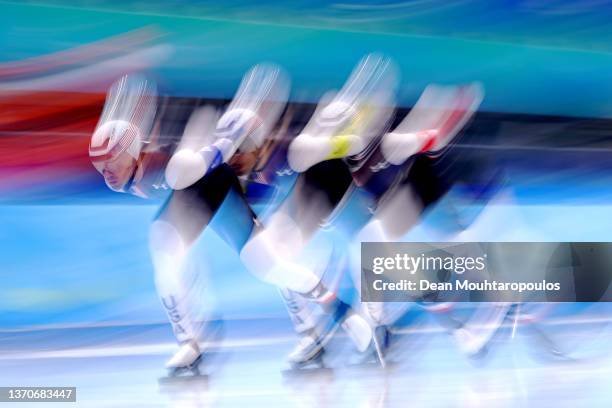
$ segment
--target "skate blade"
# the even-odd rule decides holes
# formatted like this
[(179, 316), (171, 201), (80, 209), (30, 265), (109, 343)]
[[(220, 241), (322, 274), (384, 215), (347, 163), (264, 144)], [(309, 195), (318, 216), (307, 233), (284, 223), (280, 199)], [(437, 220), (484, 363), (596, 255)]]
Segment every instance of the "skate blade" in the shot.
[(577, 360), (570, 356), (567, 352), (563, 351), (555, 341), (547, 334), (535, 324), (534, 324), (529, 327), (539, 347), (547, 354), (549, 358), (560, 361), (574, 361)]
[(367, 358), (361, 361), (349, 363), (342, 367), (349, 370), (354, 370), (358, 371), (363, 370), (372, 371), (387, 372), (392, 370), (396, 365), (393, 361), (385, 360), (385, 366), (383, 367), (380, 361), (377, 356), (372, 355)]
[(183, 391), (187, 391), (191, 389), (204, 390), (208, 388), (209, 380), (209, 376), (206, 374), (195, 374), (191, 375), (171, 376), (158, 378), (158, 382), (159, 388), (161, 392)]
[(387, 365), (385, 357), (383, 348), (376, 334), (373, 335), (372, 341), (374, 345), (375, 353), (381, 366), (383, 369), (387, 368)]
[(281, 373), (284, 379), (289, 380), (297, 380), (301, 381), (305, 379), (324, 379), (328, 381), (332, 380), (334, 376), (334, 371), (332, 368), (321, 365), (303, 365), (305, 366), (298, 367), (292, 366), (288, 369), (282, 371)]

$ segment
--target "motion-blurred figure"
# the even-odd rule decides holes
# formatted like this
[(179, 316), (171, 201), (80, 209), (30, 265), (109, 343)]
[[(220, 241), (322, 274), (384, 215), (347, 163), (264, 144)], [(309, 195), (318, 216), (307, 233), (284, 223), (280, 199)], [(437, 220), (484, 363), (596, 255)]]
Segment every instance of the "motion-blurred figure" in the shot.
[(322, 348), (339, 326), (347, 332), (359, 351), (364, 351), (371, 345), (372, 331), (367, 321), (336, 296), (335, 289), (327, 287), (321, 278), (343, 251), (340, 247), (318, 251), (315, 259), (304, 254), (304, 250), (312, 243), (312, 239), (322, 224), (334, 218), (335, 209), (345, 198), (351, 187), (352, 179), (346, 163), (340, 158), (360, 152), (387, 127), (393, 108), (393, 96), (397, 83), (396, 70), (390, 59), (373, 54), (364, 58), (354, 70), (342, 89), (336, 94), (331, 93), (324, 96), (307, 125), (291, 143), (288, 153), (288, 162), (292, 169), (301, 173), (292, 194), (272, 216), (262, 231), (255, 234), (241, 252), (241, 258), (251, 272), (262, 279), (296, 294), (295, 301), (302, 303), (305, 298), (320, 305), (329, 319), (320, 326), (301, 331), (301, 340), (295, 350), (288, 357), (290, 364), (298, 366), (309, 362), (319, 356)]
[[(165, 135), (163, 115), (157, 108), (155, 90), (150, 81), (139, 77), (124, 77), (109, 90), (104, 112), (90, 144), (90, 155), (95, 166), (103, 175), (108, 186), (115, 191), (127, 192), (147, 198), (156, 190), (167, 190), (166, 181), (173, 190), (153, 222), (150, 231), (150, 249), (155, 271), (156, 287), (180, 346), (179, 350), (166, 364), (172, 373), (179, 373), (186, 369), (196, 368), (203, 352), (198, 342), (200, 334), (189, 305), (190, 293), (182, 274), (184, 265), (194, 243), (222, 204), (230, 206), (234, 214), (231, 225), (221, 225), (215, 232), (233, 248), (239, 250), (255, 226), (254, 215), (245, 200), (238, 176), (229, 163), (241, 145), (244, 153), (260, 148), (264, 141), (262, 135), (272, 127), (286, 100), (286, 84), (278, 68), (271, 66), (257, 66), (246, 75), (233, 102), (219, 119), (214, 108), (200, 108), (193, 113), (184, 129), (182, 138)], [(242, 167), (234, 161), (233, 166)]]
[[(390, 242), (401, 239), (418, 221), (425, 210), (443, 196), (453, 181), (449, 179), (449, 174), (442, 174), (436, 171), (440, 161), (444, 161), (444, 150), (472, 116), (482, 100), (482, 91), (478, 85), (447, 87), (431, 86), (427, 88), (417, 104), (406, 117), (392, 132), (388, 132), (389, 117), (382, 121), (382, 115), (372, 115), (374, 126), (369, 121), (358, 118), (359, 127), (348, 127), (349, 134), (334, 134), (328, 130), (310, 134), (301, 134), (291, 145), (289, 158), (295, 169), (299, 170), (325, 158), (343, 158), (348, 167), (354, 183), (341, 205), (337, 205), (334, 211), (336, 215), (335, 228), (345, 235), (354, 248), (353, 265), (355, 285), (359, 288), (359, 250), (361, 242), (368, 241)], [(399, 314), (385, 312), (383, 302), (362, 302), (362, 310), (374, 328), (373, 344), (384, 365), (384, 350), (388, 342), (388, 327)], [(339, 215), (351, 200), (360, 210), (348, 219)], [(390, 112), (389, 102), (393, 100), (392, 94), (377, 93), (377, 101), (387, 101), (386, 112)], [(339, 112), (356, 111), (355, 105), (339, 105), (343, 107)], [(319, 111), (324, 112), (337, 101), (324, 105)], [(334, 123), (321, 120), (315, 114), (315, 123)], [(324, 342), (320, 341), (311, 341), (320, 347)], [(323, 129), (309, 125), (306, 129)], [(361, 100), (361, 106), (372, 107)], [(394, 89), (390, 87), (385, 90), (392, 93)], [(370, 130), (361, 134), (360, 129)], [(353, 97), (354, 102), (360, 99)]]

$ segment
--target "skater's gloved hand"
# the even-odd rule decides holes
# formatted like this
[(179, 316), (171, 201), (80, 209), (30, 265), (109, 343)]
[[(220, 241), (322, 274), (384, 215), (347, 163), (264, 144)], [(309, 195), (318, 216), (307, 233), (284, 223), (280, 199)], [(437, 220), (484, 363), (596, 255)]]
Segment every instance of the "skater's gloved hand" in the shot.
[(362, 151), (366, 146), (365, 138), (363, 134), (368, 122), (373, 117), (373, 107), (364, 104), (357, 112), (351, 116), (349, 122), (336, 134), (330, 137), (331, 150), (326, 158), (327, 160), (341, 158), (356, 154)]
[(230, 160), (247, 137), (255, 133), (258, 127), (259, 119), (252, 112), (244, 110), (234, 110), (223, 115), (217, 124), (213, 143), (196, 151), (192, 148), (186, 147), (179, 150), (172, 156), (166, 168), (166, 180), (169, 186), (176, 190), (184, 189), (192, 185), (220, 165)]
[(289, 147), (288, 154), (288, 162), (291, 168), (297, 172), (303, 172), (314, 165), (326, 160), (341, 158), (360, 152), (363, 148), (363, 143), (360, 137), (351, 134), (328, 137), (314, 137), (308, 134), (301, 134), (293, 141)]
[(176, 152), (167, 164), (165, 173), (166, 181), (170, 187), (176, 190), (184, 189), (192, 185), (207, 174), (207, 173), (223, 163), (222, 155), (216, 143), (204, 148), (197, 152), (189, 149), (183, 149)]
[(386, 134), (383, 140), (381, 148), (384, 156), (387, 161), (392, 164), (397, 165), (401, 164), (410, 157), (416, 154), (429, 151), (434, 145), (439, 132), (434, 129), (424, 131), (404, 134), (393, 132)]
[(265, 137), (263, 122), (261, 118), (253, 110), (236, 108), (227, 112), (220, 118), (216, 128), (215, 134), (217, 139), (225, 141), (223, 146), (219, 146), (223, 154), (225, 161), (229, 160), (238, 149), (251, 151), (259, 147), (263, 144)]
[(205, 173), (209, 165), (201, 154), (188, 149), (184, 149), (175, 153), (167, 164), (165, 173), (166, 181), (172, 189), (179, 190), (189, 187), (201, 178)]
[(359, 153), (365, 148), (366, 144), (361, 133), (371, 115), (371, 109), (368, 107), (363, 107), (358, 114), (352, 116), (348, 123), (337, 130), (332, 127), (317, 129), (317, 134), (305, 133), (300, 134), (292, 143), (289, 148), (288, 159), (289, 164), (294, 171), (301, 172), (305, 171), (314, 165), (326, 160), (342, 158)]

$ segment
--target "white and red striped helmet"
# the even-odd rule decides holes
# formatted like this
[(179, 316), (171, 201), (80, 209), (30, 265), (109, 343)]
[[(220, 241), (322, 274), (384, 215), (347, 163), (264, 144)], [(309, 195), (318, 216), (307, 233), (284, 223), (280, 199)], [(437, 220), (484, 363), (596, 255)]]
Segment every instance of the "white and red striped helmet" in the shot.
[(116, 160), (121, 154), (125, 152), (135, 159), (139, 157), (142, 144), (142, 140), (139, 129), (134, 125), (127, 121), (121, 120), (116, 120), (107, 122), (97, 128), (92, 137), (89, 147), (89, 155), (94, 166), (101, 173), (105, 163)]
[(129, 75), (121, 78), (114, 83), (108, 91), (104, 109), (90, 143), (89, 154), (94, 166), (101, 173), (105, 162), (116, 160), (121, 154), (125, 152), (135, 159), (138, 159), (143, 145), (149, 138), (157, 108), (157, 94), (155, 84), (141, 75)]

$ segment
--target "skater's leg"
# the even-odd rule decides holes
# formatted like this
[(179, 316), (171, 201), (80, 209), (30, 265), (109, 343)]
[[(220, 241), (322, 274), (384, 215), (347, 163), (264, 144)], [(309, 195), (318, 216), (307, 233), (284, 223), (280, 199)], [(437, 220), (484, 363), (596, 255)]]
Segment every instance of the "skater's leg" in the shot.
[(189, 308), (187, 304), (188, 290), (183, 277), (183, 269), (191, 243), (181, 235), (177, 226), (167, 221), (155, 220), (151, 226), (149, 235), (150, 247), (155, 273), (155, 283), (159, 297), (171, 323), (175, 336), (180, 344), (189, 341), (196, 339), (196, 329), (188, 314)]
[(360, 316), (356, 314), (321, 282), (321, 276), (299, 262), (285, 259), (283, 252), (279, 251), (278, 245), (274, 245), (269, 241), (265, 241), (267, 235), (265, 231), (249, 241), (241, 253), (241, 258), (250, 271), (259, 277), (282, 288), (287, 288), (298, 293), (305, 298), (320, 305), (324, 313), (331, 316), (336, 325), (340, 324), (349, 334), (360, 351), (365, 350), (369, 344), (371, 336), (371, 330), (368, 324)]
[(300, 366), (308, 363), (319, 357), (323, 350), (324, 344), (322, 340), (323, 334), (318, 326), (319, 317), (310, 303), (302, 296), (296, 293), (286, 289), (279, 288), (279, 292), (284, 302), (291, 320), (294, 329), (300, 339), (294, 348), (287, 357), (287, 361), (294, 366)]
[[(400, 187), (388, 193), (380, 203), (374, 215), (356, 235), (350, 245), (351, 251), (351, 275), (357, 291), (361, 296), (361, 243), (366, 242), (396, 242), (418, 222), (419, 215), (422, 211), (422, 206), (420, 202), (415, 196), (409, 185), (400, 185)], [(407, 310), (408, 304), (402, 305), (396, 304), (393, 313), (389, 314), (385, 312), (385, 302), (370, 302), (361, 300), (361, 306), (364, 314), (369, 318), (373, 325), (378, 326), (392, 324), (393, 316), (398, 317), (402, 314), (402, 310)]]
[(340, 161), (328, 161), (313, 167), (302, 175), (291, 198), (272, 216), (266, 228), (253, 236), (242, 250), (240, 255), (243, 262), (252, 274), (265, 281), (300, 294), (306, 298), (319, 304), (325, 313), (330, 314), (337, 323), (342, 325), (355, 341), (358, 349), (363, 350), (368, 346), (372, 331), (364, 320), (353, 311), (322, 283), (321, 276), (314, 271), (319, 266), (326, 266), (330, 253), (316, 257), (319, 265), (306, 265), (298, 258), (306, 245), (325, 219), (342, 199), (351, 183), (351, 177), (344, 163)]
[(225, 199), (232, 187), (226, 172), (232, 172), (226, 166), (222, 166), (185, 190), (174, 191), (155, 219), (150, 230), (150, 250), (155, 271), (155, 281), (158, 294), (171, 322), (175, 336), (180, 343), (189, 344), (192, 349), (191, 356), (198, 352), (197, 345), (197, 329), (189, 314), (189, 293), (184, 281), (183, 270), (186, 260), (192, 245), (210, 221)]
[(341, 201), (352, 182), (352, 178), (345, 164), (338, 159), (317, 164), (301, 175), (291, 195), (271, 217), (265, 228), (254, 235), (241, 251), (241, 258), (250, 272), (260, 279), (278, 286), (303, 294), (311, 291), (320, 284), (320, 277), (309, 267), (304, 266), (297, 258), (324, 221)]
[(301, 296), (299, 294), (283, 288), (279, 288), (279, 292), (284, 302), (295, 330), (298, 334), (307, 333), (310, 331), (315, 329), (316, 325), (316, 313), (309, 306), (308, 302)]

